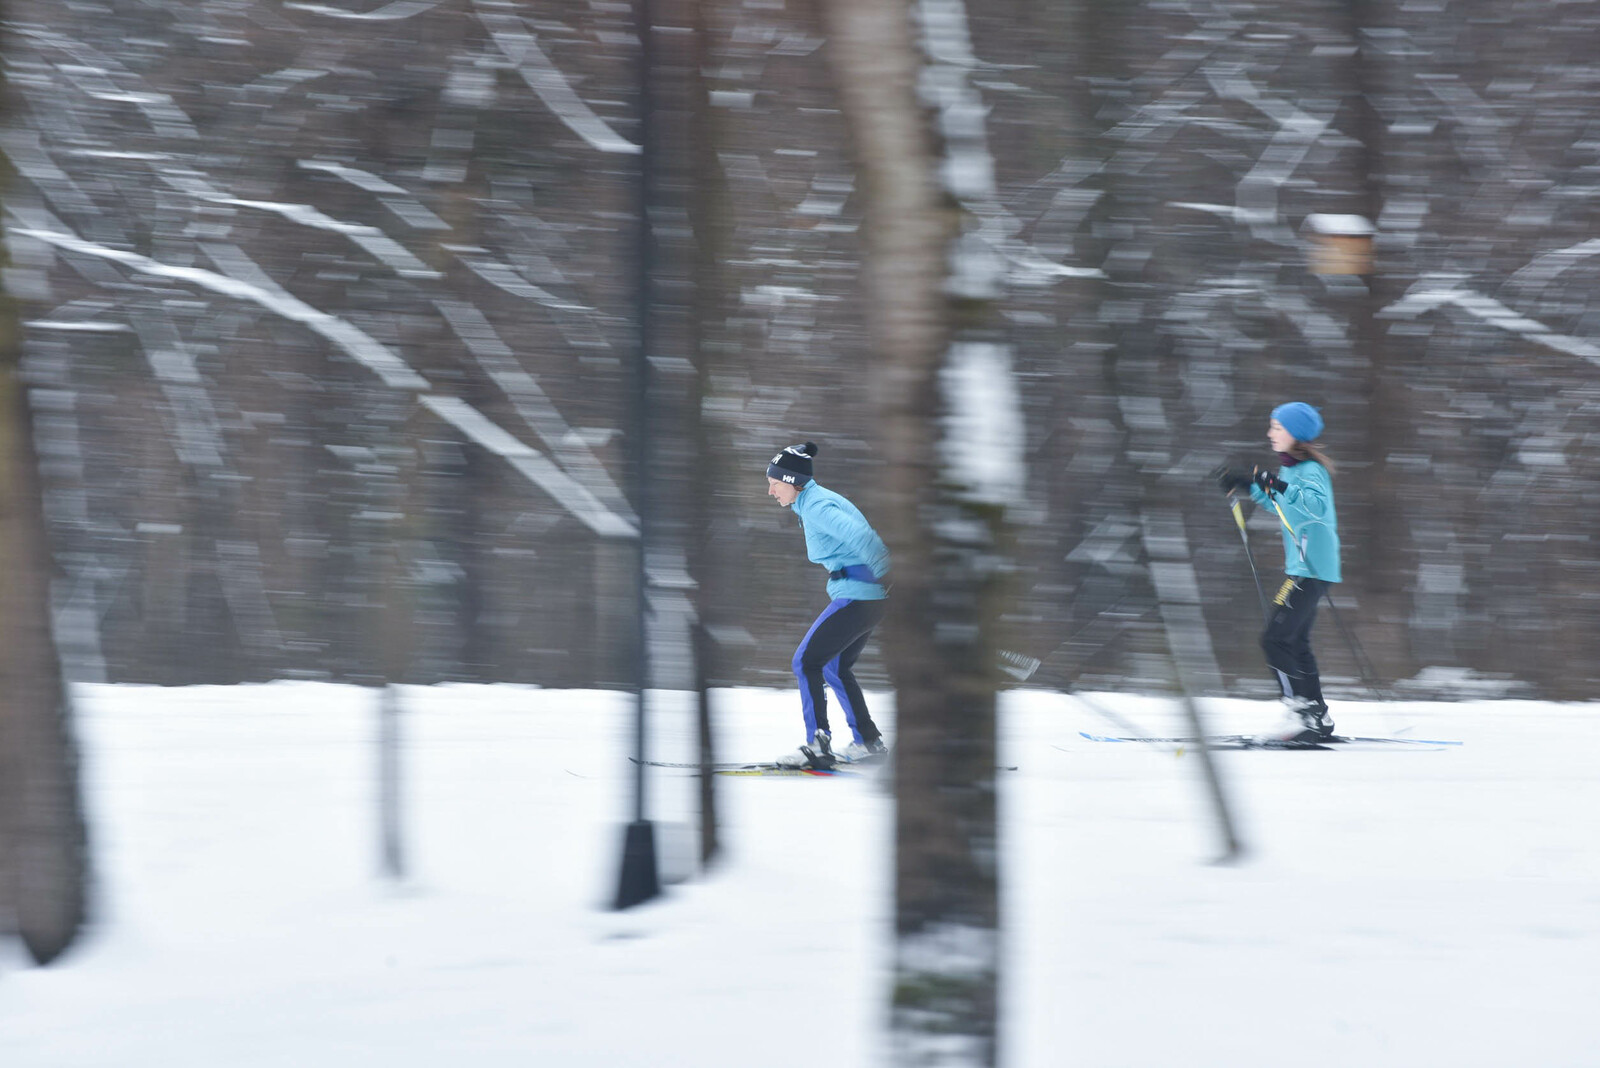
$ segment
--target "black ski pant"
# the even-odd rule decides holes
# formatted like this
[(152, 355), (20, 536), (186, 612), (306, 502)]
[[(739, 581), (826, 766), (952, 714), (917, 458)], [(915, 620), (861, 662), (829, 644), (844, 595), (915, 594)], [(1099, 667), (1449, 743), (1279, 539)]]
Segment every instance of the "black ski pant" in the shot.
[(1259, 640), (1268, 664), (1277, 674), (1285, 696), (1296, 696), (1308, 699), (1321, 708), (1326, 708), (1321, 689), (1317, 664), (1310, 645), (1310, 633), (1316, 618), (1318, 604), (1328, 584), (1325, 580), (1290, 575), (1285, 581), (1273, 601), (1272, 612)]
[(881, 739), (881, 733), (869, 714), (863, 694), (852, 670), (874, 629), (885, 615), (886, 600), (834, 599), (813, 624), (794, 654), (792, 666), (800, 685), (806, 730), (806, 745), (811, 742), (816, 730), (829, 731), (825, 685), (830, 686), (838, 697), (856, 742), (866, 744)]

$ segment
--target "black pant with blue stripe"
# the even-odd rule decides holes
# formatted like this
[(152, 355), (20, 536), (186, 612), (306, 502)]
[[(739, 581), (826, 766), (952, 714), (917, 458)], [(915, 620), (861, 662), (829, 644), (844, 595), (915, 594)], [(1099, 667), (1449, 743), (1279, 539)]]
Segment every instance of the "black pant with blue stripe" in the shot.
[(792, 665), (800, 686), (806, 730), (806, 744), (810, 744), (816, 730), (829, 731), (825, 684), (833, 689), (844, 711), (855, 742), (867, 745), (881, 738), (881, 733), (868, 712), (864, 697), (852, 671), (872, 632), (885, 615), (886, 600), (834, 599), (813, 624), (794, 654)]
[(1310, 645), (1310, 632), (1316, 618), (1318, 604), (1328, 584), (1325, 580), (1290, 575), (1284, 582), (1273, 602), (1271, 614), (1261, 636), (1260, 642), (1269, 665), (1277, 674), (1285, 696), (1304, 697), (1322, 709), (1326, 707), (1320, 686), (1318, 667)]

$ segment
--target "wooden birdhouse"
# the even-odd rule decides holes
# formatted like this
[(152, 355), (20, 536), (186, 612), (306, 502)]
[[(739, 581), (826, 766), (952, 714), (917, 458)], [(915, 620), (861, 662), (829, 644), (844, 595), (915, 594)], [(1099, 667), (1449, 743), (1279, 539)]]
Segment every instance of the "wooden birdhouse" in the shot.
[(1372, 273), (1374, 225), (1361, 215), (1314, 213), (1307, 216), (1302, 230), (1308, 236), (1310, 269), (1315, 273), (1325, 275), (1366, 275)]

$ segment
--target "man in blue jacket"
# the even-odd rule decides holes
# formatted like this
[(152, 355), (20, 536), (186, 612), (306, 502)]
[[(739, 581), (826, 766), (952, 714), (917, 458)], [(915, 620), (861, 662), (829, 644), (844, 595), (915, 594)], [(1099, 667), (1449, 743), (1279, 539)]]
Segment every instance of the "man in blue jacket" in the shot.
[(799, 683), (807, 740), (796, 753), (780, 757), (779, 764), (798, 767), (827, 767), (835, 764), (826, 706), (825, 681), (838, 697), (854, 739), (840, 754), (847, 760), (859, 761), (883, 756), (887, 751), (880, 732), (871, 717), (852, 668), (884, 614), (889, 557), (886, 545), (852, 502), (812, 480), (812, 459), (819, 450), (812, 441), (789, 447), (773, 457), (767, 468), (768, 494), (797, 515), (803, 528), (808, 558), (828, 570), (827, 592), (831, 601), (809, 629), (791, 662)]

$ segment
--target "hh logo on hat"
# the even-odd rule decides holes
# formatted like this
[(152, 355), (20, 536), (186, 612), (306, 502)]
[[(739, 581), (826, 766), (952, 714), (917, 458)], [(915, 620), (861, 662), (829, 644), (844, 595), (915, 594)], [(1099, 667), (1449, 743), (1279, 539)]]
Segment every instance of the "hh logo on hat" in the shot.
[(817, 452), (817, 446), (811, 442), (806, 442), (800, 445), (789, 447), (776, 454), (767, 465), (767, 477), (793, 485), (804, 485), (812, 480), (812, 458)]

